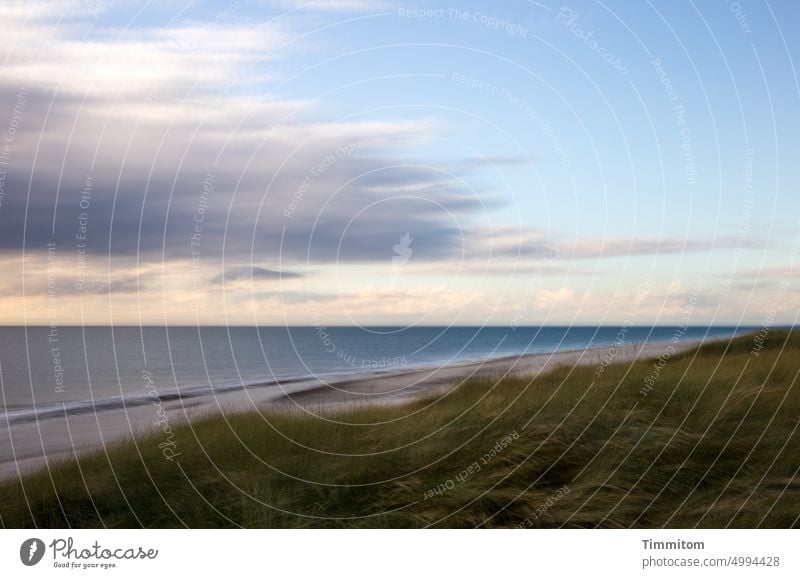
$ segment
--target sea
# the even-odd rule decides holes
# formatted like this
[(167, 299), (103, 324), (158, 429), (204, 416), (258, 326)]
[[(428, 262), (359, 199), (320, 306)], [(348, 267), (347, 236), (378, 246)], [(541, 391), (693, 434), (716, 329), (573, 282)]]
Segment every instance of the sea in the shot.
[(69, 412), (88, 412), (147, 403), (156, 395), (160, 400), (174, 400), (254, 388), (280, 388), (288, 384), (313, 387), (354, 377), (503, 358), (528, 353), (548, 353), (620, 344), (640, 344), (670, 341), (698, 341), (726, 338), (755, 330), (751, 327), (636, 327), (622, 326), (586, 327), (256, 327), (127, 326), (9, 327), (0, 327), (0, 423), (36, 420)]

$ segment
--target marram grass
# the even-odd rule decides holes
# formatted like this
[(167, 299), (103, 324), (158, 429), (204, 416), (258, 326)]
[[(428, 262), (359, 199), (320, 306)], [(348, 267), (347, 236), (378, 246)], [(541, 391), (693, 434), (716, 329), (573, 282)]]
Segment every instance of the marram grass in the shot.
[(299, 413), (254, 412), (204, 418), (174, 428), (175, 460), (164, 459), (162, 434), (142, 434), (131, 440), (27, 476), (0, 484), (0, 523), (6, 527), (535, 527), (744, 527), (796, 527), (800, 513), (800, 386), (800, 333), (772, 330), (763, 344), (754, 344), (754, 335), (715, 343), (663, 359), (609, 365), (598, 378), (595, 366), (559, 369), (535, 379), (470, 380), (438, 401), (429, 399), (394, 407), (361, 407), (316, 418)]

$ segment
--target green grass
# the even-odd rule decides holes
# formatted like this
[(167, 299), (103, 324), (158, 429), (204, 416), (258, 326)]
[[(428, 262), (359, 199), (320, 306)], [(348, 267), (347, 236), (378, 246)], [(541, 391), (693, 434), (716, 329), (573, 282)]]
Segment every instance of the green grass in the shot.
[[(673, 355), (656, 374), (654, 360), (612, 365), (596, 380), (594, 366), (560, 369), (536, 379), (477, 380), (468, 382), (440, 401), (423, 400), (401, 407), (364, 407), (328, 416), (330, 421), (300, 415), (243, 413), (224, 420), (216, 416), (175, 428), (177, 460), (165, 460), (159, 446), (165, 436), (149, 434), (81, 458), (0, 486), (0, 522), (7, 527), (423, 527), (793, 527), (799, 525), (800, 411), (800, 334), (773, 330), (761, 353), (752, 355), (753, 335)], [(651, 392), (641, 394), (646, 379), (656, 375)]]

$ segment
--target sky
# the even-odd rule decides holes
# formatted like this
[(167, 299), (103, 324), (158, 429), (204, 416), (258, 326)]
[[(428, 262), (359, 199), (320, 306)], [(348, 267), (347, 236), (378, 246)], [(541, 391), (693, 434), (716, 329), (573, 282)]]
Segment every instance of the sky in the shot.
[(521, 325), (767, 325), (795, 323), (800, 306), (797, 277), (800, 272), (800, 86), (797, 67), (800, 3), (786, 1), (561, 1), (460, 2), (372, 0), (139, 1), (123, 0), (9, 0), (0, 8), (0, 324)]

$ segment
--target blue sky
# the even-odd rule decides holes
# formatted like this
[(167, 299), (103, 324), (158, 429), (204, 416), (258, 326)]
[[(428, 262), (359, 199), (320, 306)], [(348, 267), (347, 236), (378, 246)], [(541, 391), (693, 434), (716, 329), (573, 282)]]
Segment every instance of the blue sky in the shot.
[[(800, 10), (795, 2), (482, 2), (396, 2), (379, 0), (163, 2), (6, 2), (1, 9), (3, 75), (0, 84), (0, 123), (20, 118), (0, 198), (0, 259), (16, 273), (5, 280), (1, 321), (42, 323), (90, 318), (93, 322), (446, 324), (743, 323), (792, 323), (800, 307), (795, 280), (798, 256), (800, 94), (792, 29)], [(86, 260), (73, 230), (89, 175), (92, 183)], [(48, 262), (48, 242), (58, 249)]]

